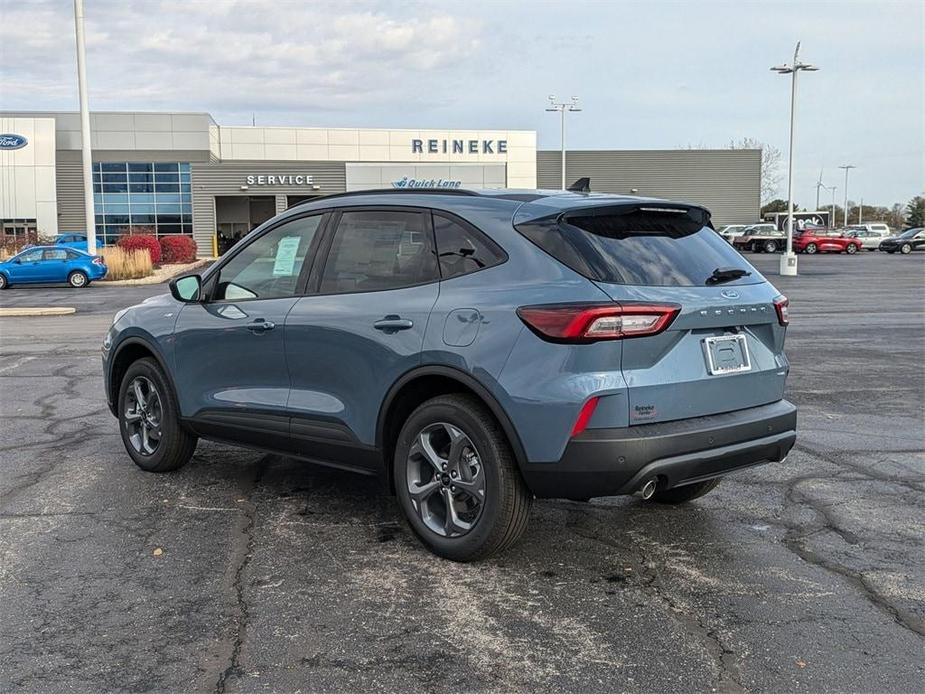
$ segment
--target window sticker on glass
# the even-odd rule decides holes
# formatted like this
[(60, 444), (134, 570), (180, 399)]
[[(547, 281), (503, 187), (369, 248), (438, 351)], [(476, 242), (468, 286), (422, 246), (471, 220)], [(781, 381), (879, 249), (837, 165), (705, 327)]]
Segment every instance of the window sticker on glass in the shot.
[(273, 276), (292, 276), (295, 264), (297, 251), (301, 240), (301, 236), (289, 236), (281, 239), (278, 243), (273, 270)]

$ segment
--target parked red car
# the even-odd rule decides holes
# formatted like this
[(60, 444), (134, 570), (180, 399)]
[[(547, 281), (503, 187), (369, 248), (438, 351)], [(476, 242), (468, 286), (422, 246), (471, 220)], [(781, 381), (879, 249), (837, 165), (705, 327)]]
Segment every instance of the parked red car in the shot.
[(825, 252), (832, 252), (853, 254), (861, 249), (861, 244), (859, 239), (853, 237), (837, 236), (828, 236), (821, 230), (805, 230), (793, 235), (793, 251), (811, 254)]

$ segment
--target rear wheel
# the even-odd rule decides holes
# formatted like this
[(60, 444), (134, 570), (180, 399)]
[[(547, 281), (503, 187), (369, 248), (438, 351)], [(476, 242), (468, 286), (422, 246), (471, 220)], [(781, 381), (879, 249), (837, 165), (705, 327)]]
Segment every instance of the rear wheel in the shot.
[(532, 497), (521, 477), (508, 442), (497, 421), (478, 399), (470, 395), (454, 394), (434, 398), (422, 404), (407, 419), (398, 438), (393, 465), (395, 488), (400, 506), (412, 530), (429, 549), (438, 555), (456, 561), (470, 561), (483, 558), (507, 548), (517, 540), (526, 528)]
[(165, 472), (175, 470), (186, 464), (192, 456), (198, 439), (181, 427), (175, 398), (168, 381), (155, 360), (145, 358), (132, 363), (125, 372), (119, 391), (118, 410), (121, 436), (126, 450), (136, 465), (148, 472)]
[(817, 244), (810, 242), (812, 243), (807, 244), (804, 250), (805, 253), (810, 254), (815, 254), (818, 250)]
[(900, 252), (903, 254), (907, 254), (911, 253), (912, 249), (912, 248), (911, 244), (905, 243), (900, 248)]
[(1, 273), (0, 274), (0, 290), (3, 290), (8, 288), (8, 281), (5, 275)]
[(75, 288), (81, 288), (86, 287), (89, 283), (88, 276), (82, 271), (77, 270), (70, 273), (67, 280), (70, 285)]
[(765, 252), (772, 253), (776, 252), (778, 250), (778, 246), (777, 241), (769, 240), (764, 242), (763, 248)]
[(653, 502), (667, 504), (681, 504), (696, 499), (705, 495), (717, 487), (720, 481), (719, 477), (698, 483), (676, 487), (666, 490), (660, 491), (656, 491), (649, 500)]
[(851, 254), (853, 254), (857, 252), (858, 248), (853, 244), (848, 244), (846, 248), (846, 253)]

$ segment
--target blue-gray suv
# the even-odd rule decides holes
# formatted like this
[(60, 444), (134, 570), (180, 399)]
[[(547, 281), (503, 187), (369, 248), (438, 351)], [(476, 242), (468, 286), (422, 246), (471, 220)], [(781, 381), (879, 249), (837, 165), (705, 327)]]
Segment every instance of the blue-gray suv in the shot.
[(705, 208), (657, 199), (566, 192), (394, 190), (334, 195), (299, 204), (255, 229), (204, 274), (173, 280), (170, 292), (118, 313), (103, 345), (105, 390), (128, 454), (141, 469), (154, 472), (175, 470), (190, 460), (199, 437), (230, 442), (381, 477), (395, 494), (412, 530), (433, 552), (455, 560), (475, 560), (508, 547), (524, 532), (533, 497), (577, 499), (626, 494), (673, 505), (705, 495), (729, 471), (785, 458), (795, 441), (796, 408), (783, 398), (789, 364), (783, 352), (788, 301), (715, 232)]

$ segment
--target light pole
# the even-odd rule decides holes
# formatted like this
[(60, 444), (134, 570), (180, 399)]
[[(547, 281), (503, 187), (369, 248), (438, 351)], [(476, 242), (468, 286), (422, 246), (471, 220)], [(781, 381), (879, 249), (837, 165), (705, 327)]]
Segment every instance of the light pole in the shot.
[(847, 164), (849, 165), (842, 165), (837, 168), (845, 169), (845, 179), (844, 198), (845, 202), (844, 213), (844, 226), (847, 227), (848, 225), (848, 176), (849, 170), (853, 168), (858, 168), (854, 165)]
[(92, 172), (91, 135), (86, 77), (86, 66), (84, 32), (83, 0), (74, 0), (75, 24), (77, 53), (78, 80), (82, 150), (82, 165), (84, 188), (85, 218), (87, 241), (87, 250), (91, 255), (96, 253), (95, 217)]
[(797, 42), (792, 63), (773, 67), (770, 69), (780, 74), (790, 74), (792, 79), (791, 86), (789, 155), (788, 170), (788, 214), (786, 251), (780, 262), (780, 274), (795, 276), (797, 272), (797, 258), (793, 251), (792, 243), (793, 227), (793, 195), (795, 108), (797, 80), (797, 74), (801, 71), (818, 71), (817, 67), (807, 63), (800, 63), (799, 57), (800, 42)]
[(831, 209), (830, 228), (834, 229), (836, 225), (835, 214), (835, 197), (837, 186), (832, 185), (831, 189), (832, 195), (831, 205)]
[(549, 95), (548, 99), (551, 105), (545, 109), (552, 112), (557, 111), (561, 113), (561, 186), (562, 190), (566, 190), (566, 155), (565, 132), (565, 118), (566, 112), (577, 112), (582, 110), (578, 105), (578, 97), (574, 96), (567, 102), (556, 102), (556, 95)]

